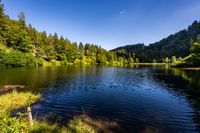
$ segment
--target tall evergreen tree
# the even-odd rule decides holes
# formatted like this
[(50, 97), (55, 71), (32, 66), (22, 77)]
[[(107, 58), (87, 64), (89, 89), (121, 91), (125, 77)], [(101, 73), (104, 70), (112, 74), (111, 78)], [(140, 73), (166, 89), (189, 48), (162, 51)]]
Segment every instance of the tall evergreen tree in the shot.
[(20, 12), (18, 16), (18, 19), (19, 21), (22, 25), (24, 28), (26, 26), (26, 22), (24, 13), (22, 12)]

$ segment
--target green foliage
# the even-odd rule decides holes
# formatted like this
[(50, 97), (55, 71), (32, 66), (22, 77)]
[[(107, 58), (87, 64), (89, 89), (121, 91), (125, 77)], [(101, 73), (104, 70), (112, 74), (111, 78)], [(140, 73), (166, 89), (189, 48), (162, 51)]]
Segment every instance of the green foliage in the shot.
[(35, 66), (42, 66), (43, 64), (41, 59), (38, 59), (33, 56), (33, 55), (27, 53), (17, 52), (19, 51), (14, 51), (7, 53), (1, 51), (0, 54), (0, 64), (1, 66), (12, 67), (21, 67), (30, 66), (28, 67)]
[(139, 63), (139, 58), (136, 58), (135, 61), (137, 63)]
[(95, 129), (85, 122), (83, 117), (75, 117), (74, 119), (70, 121), (69, 126), (70, 131), (73, 133), (82, 133), (80, 132), (85, 133), (96, 133)]
[(10, 117), (10, 112), (16, 109), (20, 108), (25, 107), (29, 104), (31, 104), (39, 100), (40, 95), (35, 95), (29, 92), (23, 93), (19, 93), (15, 91), (14, 91), (11, 93), (5, 94), (0, 96), (0, 132), (3, 133), (19, 133), (23, 132), (27, 129), (28, 125), (28, 121), (24, 118), (27, 116), (20, 113), (18, 113), (18, 117)]
[(134, 63), (134, 59), (131, 57), (129, 57), (128, 62), (130, 63)]
[(97, 133), (96, 129), (95, 129), (85, 121), (83, 117), (79, 116), (73, 118), (75, 119), (72, 119), (68, 125), (69, 126), (59, 126), (56, 124), (49, 124), (48, 122), (44, 121), (34, 120), (34, 124), (33, 127), (30, 127), (27, 119), (27, 115), (25, 114), (18, 113), (18, 117), (10, 117), (10, 113), (2, 113), (4, 114), (0, 114), (0, 132), (3, 133), (23, 133), (21, 132), (28, 133)]
[(175, 64), (177, 60), (176, 57), (177, 56), (172, 56), (171, 61), (171, 63)]
[(107, 63), (107, 57), (105, 55), (97, 54), (97, 63), (100, 65), (106, 65)]
[(0, 113), (4, 113), (12, 111), (15, 109), (27, 106), (29, 101), (29, 103), (33, 103), (38, 100), (39, 100), (40, 96), (41, 95), (35, 95), (29, 92), (23, 93), (19, 93), (14, 91), (14, 92), (3, 95), (0, 96)]
[(25, 27), (26, 26), (25, 17), (24, 13), (22, 12), (20, 12), (18, 16), (18, 19), (22, 26)]
[(198, 54), (194, 54), (193, 57), (193, 65), (196, 66), (200, 66), (200, 53)]
[(10, 116), (10, 112), (16, 109), (28, 106), (28, 105), (33, 103), (39, 100), (40, 95), (35, 95), (29, 92), (21, 93), (14, 91), (14, 92), (6, 94), (0, 96), (0, 133), (22, 133), (22, 132), (26, 133), (30, 132), (31, 133), (78, 133), (82, 132), (87, 133), (94, 133), (96, 132), (94, 128), (86, 122), (84, 121), (83, 117), (76, 117), (72, 120), (70, 121), (69, 125), (65, 127), (61, 127), (56, 124), (48, 124), (48, 122), (44, 121), (42, 121), (34, 120), (34, 124), (33, 127), (30, 127), (26, 114), (18, 113), (18, 117), (12, 117)]
[(170, 61), (168, 57), (167, 57), (163, 59), (163, 63), (170, 63)]
[(56, 124), (52, 125), (48, 124), (47, 122), (37, 121), (35, 119), (33, 128), (28, 130), (29, 133), (71, 133), (67, 131), (69, 130), (68, 129), (64, 127), (60, 127), (57, 125)]
[(67, 66), (68, 65), (68, 61), (66, 60), (64, 60), (60, 62), (61, 64), (61, 66)]
[(117, 56), (121, 56), (127, 59), (131, 56), (133, 59), (136, 56), (140, 58), (140, 62), (152, 62), (153, 59), (156, 59), (157, 62), (162, 62), (162, 59), (166, 57), (167, 57), (171, 58), (172, 56), (181, 57), (185, 57), (189, 55), (190, 53), (190, 48), (192, 45), (193, 40), (196, 42), (198, 42), (198, 38), (200, 38), (200, 35), (197, 39), (197, 37), (200, 33), (200, 22), (195, 21), (193, 24), (186, 29), (178, 32), (165, 38), (158, 42), (151, 44), (148, 45), (148, 46), (144, 44), (138, 44), (128, 45), (116, 48), (110, 51), (118, 53), (117, 54)]
[(75, 65), (80, 65), (81, 63), (81, 59), (80, 61), (77, 57), (74, 62)]
[(18, 133), (25, 132), (23, 131), (27, 128), (28, 124), (27, 120), (23, 118), (25, 117), (24, 116), (20, 114), (19, 114), (20, 116), (18, 118), (14, 117), (10, 117), (10, 113), (8, 112), (4, 113), (1, 113), (0, 116), (0, 132), (3, 133)]
[(196, 42), (194, 42), (191, 48), (191, 53), (198, 54), (200, 53), (200, 43)]
[(156, 60), (157, 59), (153, 59), (152, 63), (157, 63)]
[(188, 56), (184, 58), (183, 59), (178, 61), (178, 63), (176, 63), (175, 67), (185, 67), (190, 66), (190, 67), (194, 66), (198, 66), (199, 68), (200, 64), (200, 45), (199, 40), (198, 42), (194, 42), (190, 50), (191, 50), (192, 53)]
[(0, 64), (2, 59), (4, 56), (6, 56), (6, 53), (4, 51), (0, 50)]
[(181, 61), (182, 59), (182, 57), (180, 57), (176, 60)]
[(192, 54), (188, 57), (182, 60), (188, 63), (192, 64), (192, 66), (200, 66), (200, 42), (194, 42), (191, 48), (191, 50)]
[(70, 121), (68, 125), (66, 126), (62, 126), (64, 127), (59, 126), (56, 124), (48, 124), (47, 122), (41, 121), (36, 121), (35, 119), (34, 124), (34, 125), (32, 129), (28, 130), (29, 133), (97, 133), (96, 129), (94, 128), (88, 123), (83, 119), (85, 118), (81, 116), (77, 116), (75, 117), (71, 120)]

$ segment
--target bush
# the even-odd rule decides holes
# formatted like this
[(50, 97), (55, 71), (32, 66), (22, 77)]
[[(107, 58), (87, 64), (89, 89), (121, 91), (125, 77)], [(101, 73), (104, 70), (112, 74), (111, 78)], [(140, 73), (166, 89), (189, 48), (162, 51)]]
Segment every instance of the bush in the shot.
[(200, 53), (198, 54), (193, 55), (193, 65), (196, 66), (200, 66)]
[(0, 64), (2, 64), (2, 60), (6, 55), (4, 51), (0, 50)]
[(61, 66), (67, 66), (68, 65), (68, 61), (66, 60), (64, 60), (60, 62), (61, 64)]
[(38, 58), (36, 59), (37, 63), (36, 66), (43, 66), (44, 64), (44, 59), (40, 58)]
[(26, 66), (30, 67), (37, 66), (41, 66), (43, 65), (43, 61), (40, 59), (35, 58), (32, 54), (19, 52), (20, 51), (14, 51), (7, 53), (5, 53), (1, 51), (0, 54), (0, 64), (1, 66), (12, 67), (24, 67)]
[(10, 117), (10, 113), (1, 113), (0, 116), (0, 132), (3, 133), (18, 133), (26, 131), (24, 130), (27, 129), (28, 125), (28, 121), (24, 118), (25, 116), (26, 115), (21, 115), (20, 113), (18, 118), (14, 117)]

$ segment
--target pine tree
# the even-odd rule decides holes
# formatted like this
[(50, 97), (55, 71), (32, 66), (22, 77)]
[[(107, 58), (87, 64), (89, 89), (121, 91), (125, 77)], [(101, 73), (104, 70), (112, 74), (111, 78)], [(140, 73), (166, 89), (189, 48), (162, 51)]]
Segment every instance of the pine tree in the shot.
[(0, 1), (0, 43), (5, 44), (6, 44), (6, 38), (7, 40), (6, 33), (7, 35), (6, 30), (6, 15), (4, 13), (4, 6), (3, 3), (2, 5)]
[(26, 25), (25, 16), (23, 12), (20, 12), (18, 16), (18, 19), (19, 21), (22, 25), (24, 28)]

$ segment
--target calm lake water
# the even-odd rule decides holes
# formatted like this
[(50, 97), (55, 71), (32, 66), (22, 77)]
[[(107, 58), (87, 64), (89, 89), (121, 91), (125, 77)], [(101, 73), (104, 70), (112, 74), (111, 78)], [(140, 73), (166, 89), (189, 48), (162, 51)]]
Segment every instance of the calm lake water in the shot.
[(129, 133), (136, 132), (155, 131), (160, 132), (181, 133), (200, 132), (200, 71), (188, 70), (171, 69), (163, 67), (146, 67), (128, 68), (102, 67), (89, 66), (85, 67), (50, 68), (16, 68), (0, 69), (0, 85), (11, 84), (23, 84), (27, 86), (26, 90), (35, 92), (39, 92), (43, 95), (41, 101), (33, 105), (33, 115), (39, 118), (45, 117), (51, 121), (55, 118), (65, 125), (71, 118), (84, 112), (89, 116), (95, 119), (98, 119), (115, 122), (119, 125), (115, 130), (117, 132), (124, 132)]

